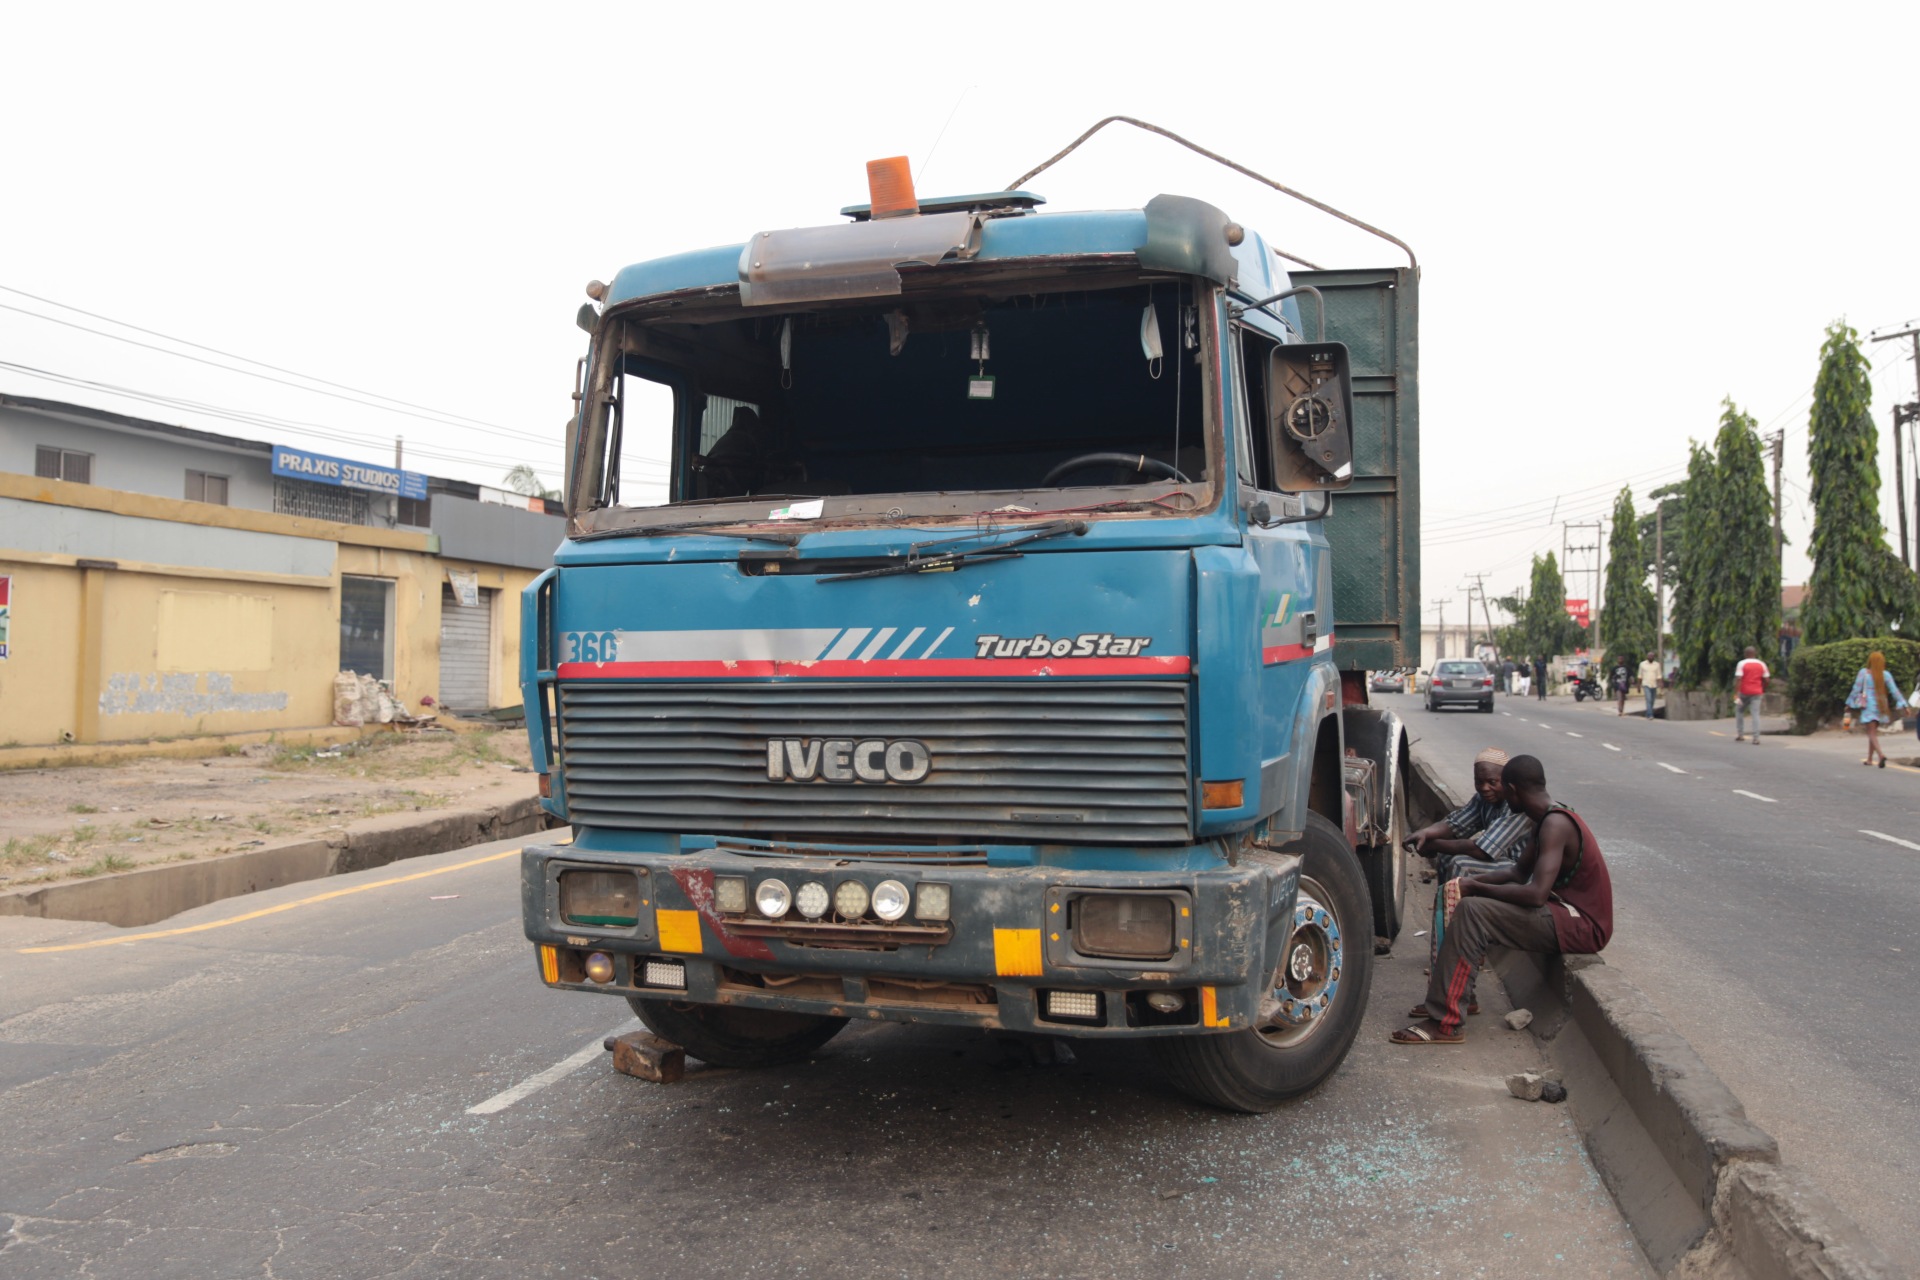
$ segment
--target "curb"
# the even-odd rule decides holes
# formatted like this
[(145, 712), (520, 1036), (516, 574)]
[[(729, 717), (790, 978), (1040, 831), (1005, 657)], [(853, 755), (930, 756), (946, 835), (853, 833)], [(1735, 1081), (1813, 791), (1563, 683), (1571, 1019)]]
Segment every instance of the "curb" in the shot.
[[(1743, 1275), (1752, 1280), (1888, 1280), (1898, 1272), (1852, 1220), (1802, 1174), (1780, 1163), (1777, 1140), (1749, 1120), (1740, 1101), (1639, 989), (1597, 956), (1550, 956), (1496, 950), (1491, 962), (1515, 1005), (1535, 1012), (1529, 1031), (1565, 1077), (1571, 1107), (1591, 1158), (1651, 1263), (1661, 1274)], [(1456, 795), (1415, 748), (1410, 771), (1408, 797), (1421, 824), (1460, 806)]]
[(119, 927), (142, 926), (215, 901), (280, 886), (377, 867), (408, 858), (457, 850), (481, 843), (535, 833), (553, 825), (536, 795), (494, 807), (387, 816), (365, 820), (332, 837), (234, 853), (194, 862), (165, 863), (86, 880), (0, 894), (0, 915), (95, 921)]

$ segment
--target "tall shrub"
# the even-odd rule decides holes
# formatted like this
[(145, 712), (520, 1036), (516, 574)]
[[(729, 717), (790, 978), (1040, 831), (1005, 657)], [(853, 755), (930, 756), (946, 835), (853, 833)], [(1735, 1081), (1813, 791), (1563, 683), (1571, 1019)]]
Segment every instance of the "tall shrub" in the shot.
[(1730, 399), (1724, 402), (1720, 429), (1716, 437), (1713, 578), (1698, 585), (1707, 604), (1705, 610), (1707, 684), (1729, 688), (1733, 669), (1748, 645), (1767, 655), (1776, 649), (1780, 617), (1780, 573), (1773, 540), (1771, 498), (1761, 446), (1753, 419), (1739, 410)]
[(1708, 620), (1710, 605), (1707, 587), (1718, 567), (1717, 540), (1714, 534), (1714, 512), (1718, 503), (1718, 470), (1712, 453), (1696, 443), (1691, 443), (1680, 521), (1680, 542), (1674, 558), (1674, 596), (1670, 623), (1676, 652), (1676, 681), (1683, 689), (1704, 687), (1711, 675), (1712, 636)]
[(1810, 552), (1814, 564), (1802, 615), (1805, 644), (1821, 645), (1884, 631), (1891, 622), (1884, 560), (1890, 558), (1879, 513), (1880, 476), (1877, 463), (1878, 434), (1871, 415), (1870, 366), (1858, 344), (1858, 333), (1839, 320), (1828, 328), (1815, 385), (1809, 425), (1809, 460), (1814, 516)]
[(1819, 646), (1802, 646), (1795, 651), (1791, 665), (1790, 698), (1797, 732), (1810, 733), (1826, 722), (1838, 720), (1858, 672), (1865, 666), (1870, 652), (1881, 651), (1886, 658), (1888, 678), (1905, 694), (1911, 694), (1920, 666), (1920, 641), (1892, 636), (1848, 640)]
[(1569, 651), (1583, 633), (1565, 613), (1566, 590), (1557, 559), (1552, 552), (1533, 558), (1531, 583), (1521, 622), (1529, 655), (1548, 657)]
[(1656, 648), (1656, 610), (1653, 594), (1647, 584), (1647, 556), (1641, 544), (1640, 528), (1629, 489), (1623, 488), (1616, 500), (1609, 537), (1603, 634), (1608, 646), (1606, 661), (1608, 667), (1623, 660), (1630, 670)]

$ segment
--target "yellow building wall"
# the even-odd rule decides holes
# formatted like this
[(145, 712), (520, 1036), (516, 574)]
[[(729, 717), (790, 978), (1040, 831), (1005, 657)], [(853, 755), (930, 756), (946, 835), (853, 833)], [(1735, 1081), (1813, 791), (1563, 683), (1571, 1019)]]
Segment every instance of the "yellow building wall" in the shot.
[(139, 516), (316, 538), (337, 543), (333, 575), (315, 578), (124, 562), (113, 568), (91, 567), (73, 557), (0, 550), (0, 573), (13, 576), (12, 656), (0, 663), (0, 744), (42, 745), (67, 740), (98, 742), (323, 726), (333, 722), (333, 680), (340, 667), (340, 580), (343, 574), (386, 579), (393, 585), (393, 689), (400, 701), (417, 714), (426, 695), (439, 695), (441, 594), (449, 569), (473, 572), (481, 587), (493, 589), (490, 700), (494, 706), (518, 706), (519, 595), (538, 571), (440, 558), (427, 535), (345, 526), (4, 475), (0, 492), (61, 504), (120, 510), (124, 498)]
[(64, 733), (77, 733), (76, 694), (79, 665), (77, 629), (81, 608), (81, 575), (76, 569), (10, 562), (0, 550), (0, 575), (11, 575), (10, 657), (0, 663), (0, 745), (43, 744), (61, 741)]

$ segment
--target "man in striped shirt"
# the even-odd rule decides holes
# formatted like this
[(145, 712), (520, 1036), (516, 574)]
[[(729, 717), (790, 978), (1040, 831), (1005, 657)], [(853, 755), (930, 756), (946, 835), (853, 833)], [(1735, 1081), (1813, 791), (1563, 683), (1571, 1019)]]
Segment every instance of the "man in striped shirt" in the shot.
[[(1481, 875), (1513, 866), (1531, 844), (1536, 824), (1523, 812), (1507, 804), (1501, 773), (1509, 758), (1505, 751), (1489, 747), (1475, 757), (1473, 767), (1475, 795), (1466, 804), (1409, 837), (1415, 851), (1432, 860), (1438, 881), (1430, 933), (1430, 965), (1436, 963), (1444, 934), (1444, 918), (1441, 906), (1446, 882), (1462, 877)], [(1469, 1014), (1479, 1011), (1470, 989), (1467, 1006)]]

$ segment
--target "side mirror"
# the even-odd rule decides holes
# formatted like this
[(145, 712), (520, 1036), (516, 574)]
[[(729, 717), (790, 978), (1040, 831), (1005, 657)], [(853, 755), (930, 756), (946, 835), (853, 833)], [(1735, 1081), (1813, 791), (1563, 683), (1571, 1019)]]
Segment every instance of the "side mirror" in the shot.
[(1291, 492), (1343, 489), (1353, 481), (1352, 396), (1348, 350), (1344, 343), (1325, 341), (1279, 345), (1272, 350), (1267, 373), (1268, 441), (1276, 482), (1282, 490)]

